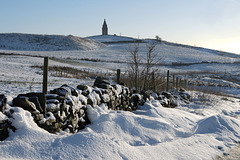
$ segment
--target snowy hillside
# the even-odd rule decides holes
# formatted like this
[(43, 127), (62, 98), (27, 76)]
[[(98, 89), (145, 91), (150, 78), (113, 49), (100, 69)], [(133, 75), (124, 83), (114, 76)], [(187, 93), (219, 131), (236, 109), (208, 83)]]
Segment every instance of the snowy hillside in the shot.
[(30, 34), (10, 33), (2, 34), (4, 33), (0, 34), (0, 49), (9, 50), (20, 50), (41, 51), (47, 51), (68, 50), (91, 50), (96, 49), (102, 46), (104, 45), (100, 43), (95, 41), (89, 40), (91, 39), (82, 38), (70, 35), (69, 36), (57, 35), (40, 35)]
[(99, 36), (94, 36), (86, 37), (86, 38), (94, 40), (105, 43), (124, 42), (134, 42), (139, 40), (134, 38), (121, 36), (111, 35), (97, 35)]
[[(65, 66), (92, 72), (103, 73), (115, 73), (117, 69), (121, 69), (122, 72), (126, 71), (128, 65), (126, 63), (129, 56), (129, 47), (134, 46), (134, 43), (110, 43), (101, 47), (98, 46), (95, 50), (74, 50), (52, 51), (30, 51), (26, 50), (22, 51), (18, 50), (12, 50), (0, 49), (0, 53), (5, 53), (11, 55), (0, 56), (0, 60), (1, 64), (0, 68), (2, 72), (0, 79), (4, 83), (2, 90), (5, 93), (9, 92), (16, 94), (14, 90), (18, 89), (13, 82), (21, 82), (16, 84), (16, 85), (34, 83), (36, 87), (36, 90), (39, 90), (42, 76), (38, 74), (42, 72), (35, 68), (31, 68), (31, 66), (38, 65), (42, 65), (43, 61), (41, 57), (46, 56), (53, 58), (48, 65), (53, 66)], [(162, 74), (166, 75), (166, 71), (168, 70), (172, 73), (180, 75), (192, 81), (205, 81), (202, 83), (218, 86), (234, 86), (234, 93), (231, 87), (222, 87), (221, 91), (236, 97), (240, 97), (239, 77), (240, 73), (240, 55), (228, 53), (224, 54), (221, 52), (200, 48), (189, 47), (182, 45), (176, 45), (167, 43), (163, 43), (158, 43), (155, 49), (155, 51), (161, 59), (161, 65), (157, 66)], [(73, 79), (70, 81), (65, 78), (50, 76), (49, 79), (50, 83), (56, 87), (56, 85), (61, 85), (64, 83), (72, 84), (78, 81), (86, 82), (86, 80)], [(107, 41), (122, 41), (124, 37), (114, 36), (95, 36), (98, 40)], [(139, 56), (143, 62), (146, 57), (146, 46), (148, 43), (139, 43)], [(211, 83), (220, 78), (225, 78), (226, 83)], [(14, 86), (9, 91), (9, 85), (4, 84), (9, 82)], [(210, 76), (211, 81), (206, 81), (206, 78), (209, 78), (209, 73), (213, 73)], [(89, 79), (87, 84), (92, 83), (92, 79)], [(236, 83), (238, 83), (238, 85), (233, 84), (229, 79)], [(195, 73), (195, 75), (188, 75), (188, 73)], [(153, 40), (144, 41), (150, 43)], [(23, 86), (22, 90), (27, 90)], [(25, 45), (21, 46), (26, 48)], [(126, 41), (130, 39), (125, 39)]]

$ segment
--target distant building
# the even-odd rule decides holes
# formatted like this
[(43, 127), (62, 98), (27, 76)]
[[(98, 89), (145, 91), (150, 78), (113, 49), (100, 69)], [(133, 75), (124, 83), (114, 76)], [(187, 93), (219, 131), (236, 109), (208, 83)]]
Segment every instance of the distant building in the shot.
[(102, 35), (108, 35), (108, 29), (105, 18), (104, 21), (102, 28)]

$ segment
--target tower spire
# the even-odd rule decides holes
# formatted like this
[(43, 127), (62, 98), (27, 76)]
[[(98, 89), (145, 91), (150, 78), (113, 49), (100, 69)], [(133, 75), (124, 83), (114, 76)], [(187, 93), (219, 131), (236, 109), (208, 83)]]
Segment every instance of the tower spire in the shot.
[(105, 18), (103, 23), (102, 30), (102, 35), (108, 35), (108, 29), (106, 21), (106, 20)]

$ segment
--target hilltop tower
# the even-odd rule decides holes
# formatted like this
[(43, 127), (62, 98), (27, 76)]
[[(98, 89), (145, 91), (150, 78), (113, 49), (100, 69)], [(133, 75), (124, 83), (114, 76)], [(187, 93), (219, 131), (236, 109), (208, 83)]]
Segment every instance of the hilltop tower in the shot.
[(104, 21), (102, 28), (102, 35), (108, 35), (108, 29), (105, 18)]

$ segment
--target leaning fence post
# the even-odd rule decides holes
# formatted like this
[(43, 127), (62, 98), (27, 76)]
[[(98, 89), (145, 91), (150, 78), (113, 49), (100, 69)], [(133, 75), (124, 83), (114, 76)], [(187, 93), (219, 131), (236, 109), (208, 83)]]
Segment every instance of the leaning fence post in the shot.
[(120, 82), (120, 78), (121, 70), (119, 69), (117, 69), (117, 84), (121, 83)]
[(48, 66), (49, 58), (48, 57), (44, 57), (44, 62), (43, 77), (43, 83), (42, 92), (45, 94), (47, 94), (48, 86)]
[(169, 69), (167, 72), (167, 92), (169, 89)]

